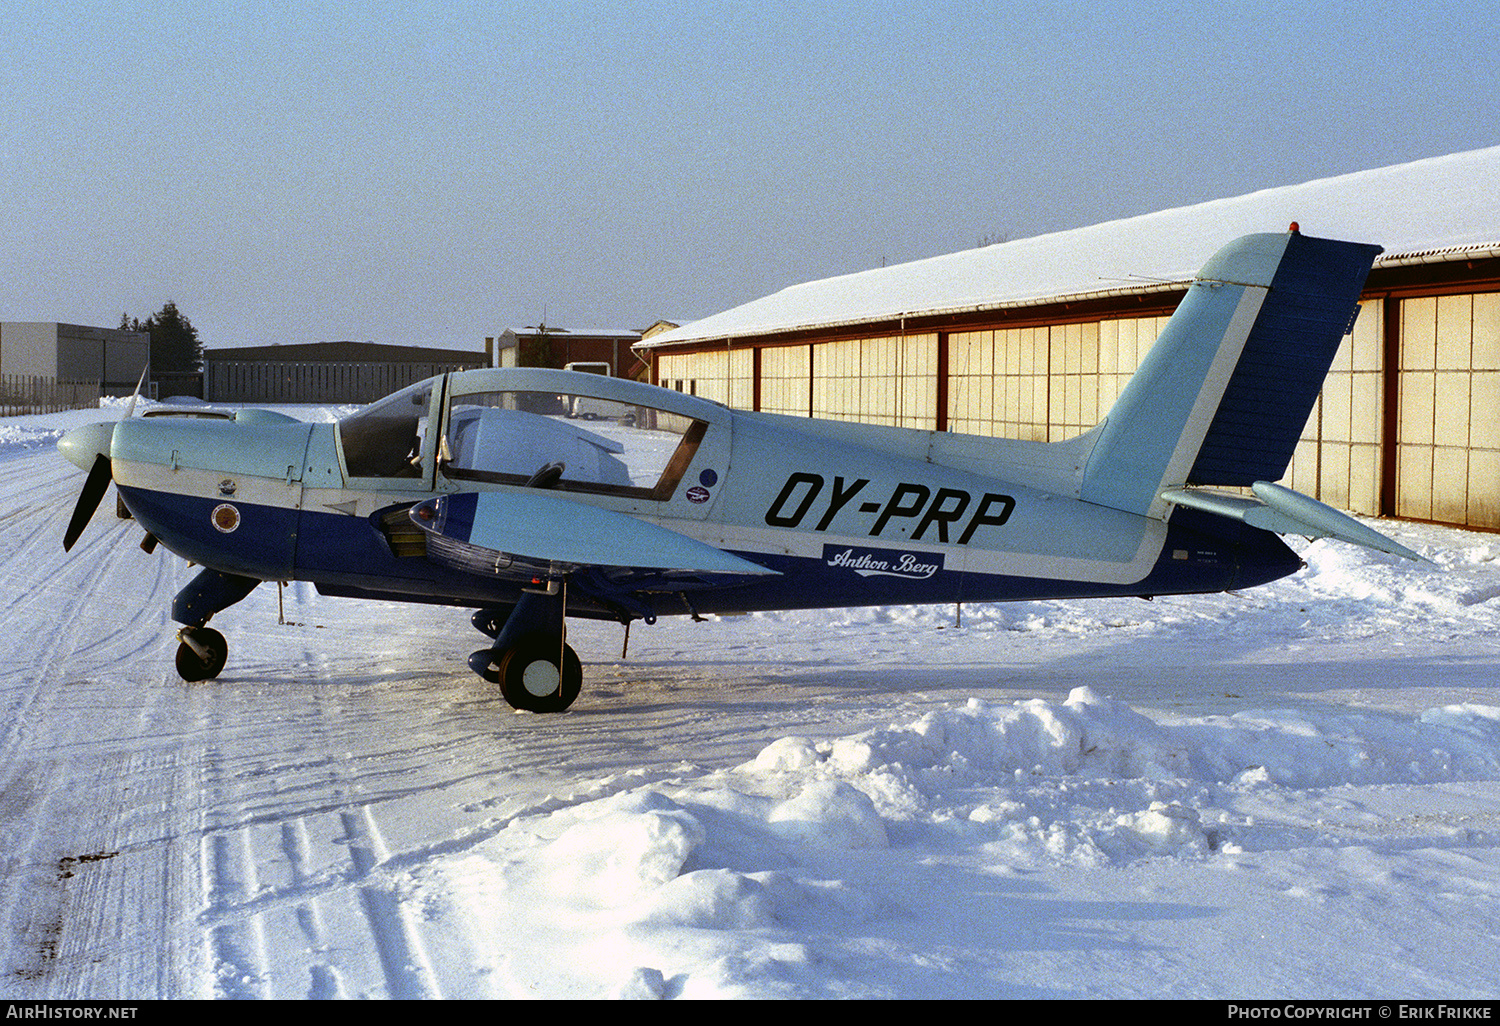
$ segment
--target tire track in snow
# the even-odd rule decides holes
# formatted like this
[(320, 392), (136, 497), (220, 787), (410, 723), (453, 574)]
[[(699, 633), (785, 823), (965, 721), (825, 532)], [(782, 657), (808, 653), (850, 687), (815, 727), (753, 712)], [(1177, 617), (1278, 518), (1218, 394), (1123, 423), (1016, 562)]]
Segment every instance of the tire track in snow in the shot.
[[(0, 721), (0, 767), (22, 742), (33, 714), (45, 710), (48, 694), (72, 678), (144, 656), (159, 645), (170, 597), (162, 598), (174, 570), (164, 553), (151, 558), (127, 541), (124, 529), (91, 524), (71, 554), (61, 554), (61, 539), (82, 474), (46, 475), (27, 505), (6, 515), (7, 529), (0, 529), (0, 548), (4, 548), (4, 605), (0, 612), (6, 623), (46, 625), (46, 629), (12, 635), (0, 665), (0, 702), (5, 714)], [(25, 460), (27, 471), (55, 460), (54, 452), (49, 460), (36, 456)], [(143, 575), (143, 560), (154, 560), (154, 565)]]
[[(208, 684), (195, 692), (211, 703), (203, 729), (215, 739), (202, 803), (205, 811), (204, 910), (201, 923), (219, 971), (210, 983), (220, 996), (427, 998), (443, 993), (423, 939), (385, 867), (390, 853), (369, 801), (371, 793), (383, 800), (385, 782), (366, 779), (367, 757), (361, 750), (373, 724), (361, 716), (350, 735), (329, 730), (348, 715), (345, 692), (313, 685), (302, 690), (309, 700), (299, 713), (297, 731), (288, 734), (284, 715), (260, 716), (264, 684), (230, 681)], [(308, 758), (307, 751), (331, 753)]]
[(27, 761), (16, 764), (10, 778), (0, 783), (0, 923), (6, 927), (0, 938), (0, 989), (10, 998), (25, 998), (45, 992), (41, 989), (54, 971), (63, 924), (63, 898), (54, 855), (50, 855), (49, 838), (42, 835), (42, 825), (52, 817), (51, 800), (56, 791), (53, 765)]
[[(57, 983), (63, 991), (98, 998), (116, 996), (133, 986), (143, 986), (149, 994), (168, 995), (183, 992), (183, 967), (195, 963), (199, 947), (194, 930), (183, 931), (175, 918), (142, 911), (178, 907), (191, 897), (195, 874), (192, 837), (181, 837), (172, 826), (192, 769), (192, 750), (156, 745), (140, 748), (127, 730), (123, 746), (85, 762), (92, 766), (92, 780), (71, 779), (67, 805), (61, 812), (72, 822), (72, 844), (59, 862), (67, 901)], [(101, 745), (117, 746), (121, 740), (109, 737)], [(128, 941), (121, 932), (130, 923)]]
[[(315, 896), (310, 895), (295, 903), (295, 919), (307, 942), (307, 951), (318, 959), (309, 966), (309, 987), (305, 996), (310, 999), (343, 999), (348, 997), (339, 968), (331, 961), (331, 941)], [(281, 824), (282, 845), (290, 868), (293, 885), (299, 890), (305, 890), (309, 882), (309, 870), (312, 862), (310, 841), (305, 817)]]
[(8, 564), (28, 566), (28, 572), (17, 582), (9, 573), (7, 584), (18, 584), (2, 615), (7, 623), (49, 622), (52, 629), (10, 638), (10, 653), (0, 674), (0, 688), (6, 692), (7, 713), (0, 725), (0, 760), (7, 761), (27, 732), (34, 707), (45, 702), (47, 693), (56, 687), (69, 672), (68, 660), (79, 632), (91, 626), (87, 603), (108, 568), (108, 559), (85, 559), (66, 566), (67, 575), (41, 575), (36, 568), (48, 565), (28, 557), (35, 541), (26, 546), (21, 557)]
[[(258, 889), (256, 866), (249, 833), (241, 828), (211, 822), (201, 838), (204, 917), (209, 920), (208, 936), (214, 997), (231, 998), (270, 998), (265, 942), (257, 915), (243, 910)], [(224, 785), (221, 753), (211, 749), (205, 757), (205, 775), (209, 797), (222, 796)], [(214, 801), (208, 812), (210, 820), (221, 819), (220, 802)]]
[(369, 880), (376, 867), (390, 857), (368, 805), (357, 810), (341, 814), (355, 871), (358, 877), (367, 881), (359, 886), (360, 898), (373, 935), (385, 976), (389, 996), (398, 999), (441, 998), (432, 968), (414, 925), (406, 915), (398, 896), (390, 886)]
[(6, 786), (0, 808), (6, 871), (0, 893), (0, 921), (10, 924), (6, 934), (15, 939), (4, 959), (5, 973), (16, 985), (5, 990), (14, 997), (23, 986), (39, 999), (65, 994), (78, 999), (109, 999), (127, 993), (178, 997), (193, 985), (182, 969), (197, 962), (197, 938), (191, 930), (183, 932), (174, 916), (156, 914), (191, 901), (193, 838), (179, 836), (172, 826), (185, 777), (182, 751), (158, 746), (139, 750), (91, 751), (81, 760), (43, 760), (22, 764), (24, 787)]
[(143, 918), (131, 931), (133, 943), (119, 944), (120, 918), (178, 903), (191, 877), (192, 836), (180, 840), (170, 821), (185, 771), (177, 738), (162, 745), (149, 736), (160, 717), (159, 695), (149, 688), (132, 690), (123, 704), (95, 675), (134, 662), (156, 645), (170, 567), (159, 556), (152, 571), (142, 574), (142, 554), (104, 509), (71, 553), (62, 553), (61, 538), (83, 479), (81, 473), (62, 466), (51, 448), (8, 462), (0, 519), (0, 614), (11, 628), (0, 648), (0, 793), (27, 796), (0, 809), (8, 865), (29, 865), (19, 877), (8, 877), (0, 914), (33, 940), (13, 947), (9, 961), (31, 959), (23, 973), (46, 983), (47, 993), (89, 997), (117, 997), (127, 979), (160, 995), (182, 993), (180, 940), (162, 917)]

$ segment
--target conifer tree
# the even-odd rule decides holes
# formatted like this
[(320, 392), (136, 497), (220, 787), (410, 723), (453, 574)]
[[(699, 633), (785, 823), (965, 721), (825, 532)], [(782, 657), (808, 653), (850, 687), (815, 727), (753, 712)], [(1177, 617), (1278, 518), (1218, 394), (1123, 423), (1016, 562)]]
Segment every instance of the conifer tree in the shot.
[(150, 364), (154, 372), (196, 371), (201, 368), (203, 347), (199, 339), (197, 330), (186, 316), (179, 311), (174, 302), (168, 301), (162, 309), (144, 320), (123, 315), (120, 328), (150, 334)]

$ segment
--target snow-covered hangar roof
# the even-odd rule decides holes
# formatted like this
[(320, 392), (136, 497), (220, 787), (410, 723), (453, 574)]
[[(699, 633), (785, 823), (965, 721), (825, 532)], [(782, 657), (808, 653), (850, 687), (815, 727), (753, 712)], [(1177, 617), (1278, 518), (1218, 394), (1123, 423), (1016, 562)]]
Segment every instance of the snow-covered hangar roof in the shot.
[(1500, 150), (1497, 146), (1273, 189), (797, 285), (637, 343), (637, 349), (922, 316), (1031, 305), (1071, 297), (1148, 289), (1184, 282), (1225, 242), (1251, 232), (1284, 231), (1295, 220), (1308, 235), (1377, 243), (1386, 249), (1376, 265), (1500, 255)]

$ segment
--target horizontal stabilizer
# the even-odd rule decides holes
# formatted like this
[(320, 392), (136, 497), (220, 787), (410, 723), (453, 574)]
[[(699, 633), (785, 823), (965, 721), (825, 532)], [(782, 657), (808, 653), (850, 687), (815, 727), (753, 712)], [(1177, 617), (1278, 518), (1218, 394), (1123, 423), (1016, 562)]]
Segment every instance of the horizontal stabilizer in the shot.
[(1170, 488), (1161, 493), (1161, 498), (1171, 503), (1242, 521), (1254, 527), (1281, 535), (1294, 534), (1313, 539), (1328, 537), (1421, 562), (1432, 563), (1428, 559), (1333, 508), (1292, 490), (1270, 482), (1260, 481), (1250, 486), (1255, 498), (1204, 491)]
[(477, 552), (487, 554), (479, 560), (467, 560), (499, 574), (517, 560), (527, 565), (550, 564), (554, 573), (585, 567), (624, 568), (701, 574), (772, 575), (773, 571), (685, 535), (626, 514), (610, 511), (543, 490), (462, 493), (429, 500), (412, 508), (412, 520), (435, 538), (463, 548), (471, 557)]

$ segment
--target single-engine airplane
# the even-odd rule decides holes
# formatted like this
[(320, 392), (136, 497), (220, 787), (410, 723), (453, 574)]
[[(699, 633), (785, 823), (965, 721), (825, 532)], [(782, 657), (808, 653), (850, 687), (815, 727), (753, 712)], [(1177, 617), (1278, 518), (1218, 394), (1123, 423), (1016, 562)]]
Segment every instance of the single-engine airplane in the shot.
[(264, 581), (310, 580), (323, 594), (472, 607), (474, 626), (494, 641), (470, 657), (470, 666), (520, 710), (563, 711), (581, 691), (582, 666), (566, 639), (566, 616), (652, 622), (658, 617), (801, 608), (1196, 593), (1248, 588), (1295, 572), (1302, 562), (1276, 535), (1329, 536), (1418, 559), (1418, 555), (1322, 503), (1272, 483), (1284, 475), (1379, 247), (1306, 237), (1294, 231), (1239, 238), (1211, 258), (1100, 426), (1066, 442), (1039, 443), (747, 412), (634, 381), (569, 371), (517, 368), (453, 372), (412, 385), (333, 424), (309, 424), (263, 409), (210, 417), (150, 416), (79, 427), (58, 442), (62, 455), (89, 472), (63, 544), (72, 547), (113, 479), (123, 505), (156, 543), (204, 568), (175, 598), (171, 616), (182, 625), (176, 667), (186, 681), (215, 677), (227, 662), (227, 643), (208, 622)]

